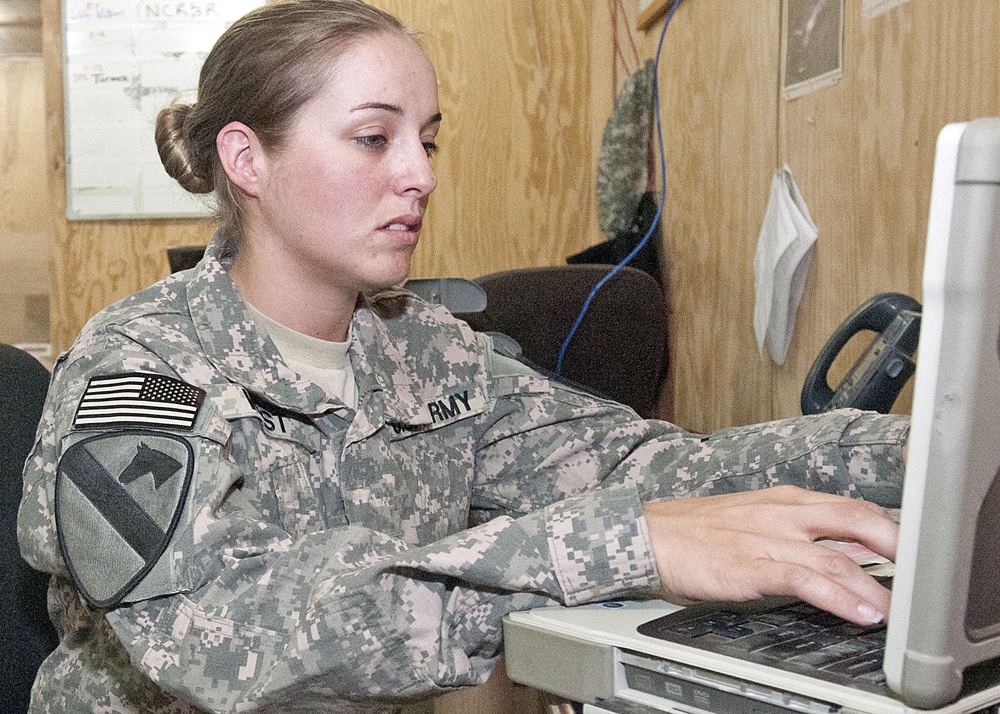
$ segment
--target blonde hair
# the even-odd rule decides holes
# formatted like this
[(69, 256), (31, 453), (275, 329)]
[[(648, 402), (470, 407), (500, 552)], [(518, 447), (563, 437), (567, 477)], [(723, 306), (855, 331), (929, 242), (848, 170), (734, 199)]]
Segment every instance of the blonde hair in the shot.
[(173, 102), (158, 114), (154, 139), (165, 171), (189, 192), (199, 194), (215, 193), (224, 255), (235, 255), (242, 239), (242, 192), (231, 182), (220, 164), (215, 142), (220, 129), (235, 120), (253, 129), (266, 151), (280, 148), (291, 124), (301, 107), (323, 89), (337, 59), (357, 41), (378, 34), (396, 34), (416, 41), (415, 35), (393, 16), (359, 0), (288, 0), (260, 7), (238, 20), (221, 36), (202, 65), (196, 103)]

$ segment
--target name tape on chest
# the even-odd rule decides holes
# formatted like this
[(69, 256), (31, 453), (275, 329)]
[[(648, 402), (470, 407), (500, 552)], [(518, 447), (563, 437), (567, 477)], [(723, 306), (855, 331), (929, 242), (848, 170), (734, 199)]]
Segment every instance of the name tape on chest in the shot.
[(435, 430), (481, 413), (485, 407), (486, 399), (478, 390), (460, 388), (417, 402), (419, 409), (416, 420), (407, 422), (389, 422), (388, 426), (392, 429), (392, 436), (394, 441)]
[(432, 424), (436, 425), (462, 418), (482, 409), (483, 399), (477, 395), (470, 396), (469, 389), (447, 394), (438, 399), (429, 400), (425, 405)]

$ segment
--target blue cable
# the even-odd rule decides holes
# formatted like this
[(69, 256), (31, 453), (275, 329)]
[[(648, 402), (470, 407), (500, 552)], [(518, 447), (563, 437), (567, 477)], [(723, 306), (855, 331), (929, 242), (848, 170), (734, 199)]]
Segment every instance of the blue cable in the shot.
[(561, 347), (555, 371), (557, 376), (561, 376), (565, 354), (573, 337), (580, 326), (596, 294), (605, 284), (637, 255), (647, 243), (660, 222), (665, 201), (665, 180), (666, 176), (665, 153), (660, 112), (658, 71), (660, 63), (660, 57), (667, 28), (681, 0), (675, 0), (666, 16), (659, 40), (654, 65), (653, 88), (653, 98), (660, 164), (660, 174), (664, 183), (662, 187), (658, 208), (648, 231), (638, 244), (621, 262), (616, 265), (597, 283), (588, 296), (575, 322)]

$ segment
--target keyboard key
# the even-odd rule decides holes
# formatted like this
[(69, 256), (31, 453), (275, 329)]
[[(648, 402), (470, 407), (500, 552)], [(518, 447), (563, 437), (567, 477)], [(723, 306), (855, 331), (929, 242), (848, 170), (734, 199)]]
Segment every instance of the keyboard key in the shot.
[(816, 633), (781, 643), (757, 651), (760, 656), (783, 660), (818, 651), (841, 642), (836, 636), (828, 635), (824, 630)]
[(844, 674), (853, 678), (881, 670), (884, 652), (883, 648), (872, 652), (824, 668), (825, 671), (837, 674)]
[(794, 622), (787, 625), (767, 630), (732, 641), (727, 647), (742, 652), (753, 652), (790, 640), (797, 639), (817, 631), (818, 627), (804, 622)]

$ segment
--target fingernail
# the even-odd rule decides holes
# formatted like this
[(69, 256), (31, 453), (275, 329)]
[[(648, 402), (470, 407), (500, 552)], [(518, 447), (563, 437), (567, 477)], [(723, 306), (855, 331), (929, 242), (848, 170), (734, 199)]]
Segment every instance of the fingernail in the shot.
[(867, 604), (863, 603), (858, 606), (858, 612), (861, 618), (871, 624), (876, 624), (881, 623), (884, 619), (884, 615)]

